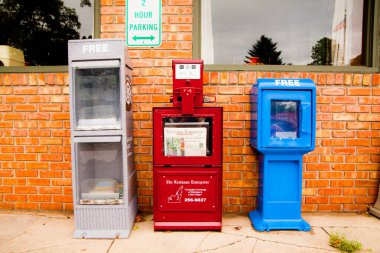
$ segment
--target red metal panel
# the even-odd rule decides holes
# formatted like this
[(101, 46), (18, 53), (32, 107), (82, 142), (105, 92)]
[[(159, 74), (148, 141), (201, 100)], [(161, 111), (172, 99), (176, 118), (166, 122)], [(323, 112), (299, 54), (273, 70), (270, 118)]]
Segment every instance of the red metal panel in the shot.
[(153, 161), (154, 165), (175, 166), (215, 166), (222, 165), (222, 107), (194, 107), (194, 113), (191, 117), (199, 118), (208, 117), (212, 118), (212, 154), (209, 156), (165, 156), (163, 147), (164, 139), (164, 135), (163, 122), (165, 118), (187, 117), (181, 113), (181, 108), (175, 107), (171, 108), (153, 108), (153, 123), (154, 129), (153, 140), (154, 148)]
[[(182, 59), (178, 60), (172, 60), (173, 78), (173, 106), (178, 107), (184, 106), (188, 106), (182, 100), (180, 92), (181, 88), (193, 88), (194, 92), (194, 106), (203, 106), (203, 60), (197, 60)], [(200, 79), (180, 79), (176, 78), (176, 64), (200, 64)]]
[(212, 168), (196, 167), (192, 168), (184, 167), (175, 168), (159, 167), (154, 167), (154, 213), (155, 229), (198, 229), (221, 230), (222, 204), (222, 166)]

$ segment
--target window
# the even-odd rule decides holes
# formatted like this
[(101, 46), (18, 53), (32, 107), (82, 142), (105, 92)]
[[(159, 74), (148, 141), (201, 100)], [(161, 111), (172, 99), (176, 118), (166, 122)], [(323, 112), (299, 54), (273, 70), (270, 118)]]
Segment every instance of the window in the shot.
[(165, 156), (212, 156), (212, 117), (166, 117), (163, 121), (164, 138), (163, 151)]
[(9, 66), (48, 66), (67, 65), (67, 41), (71, 39), (90, 38), (98, 36), (95, 26), (94, 18), (99, 4), (99, 0), (53, 0), (35, 1), (13, 0), (2, 0), (0, 3), (0, 41), (0, 65)]
[(299, 103), (298, 101), (290, 100), (271, 100), (271, 120), (270, 129), (271, 131), (270, 136), (273, 138), (298, 138), (298, 126), (299, 118), (298, 120)]
[(76, 154), (75, 152), (76, 160), (78, 184), (79, 202), (81, 204), (123, 204), (123, 160), (121, 137), (117, 137), (108, 137), (111, 142), (99, 142), (98, 137), (88, 137), (85, 142), (79, 142), (75, 144)]
[(120, 93), (119, 68), (114, 67), (114, 68), (75, 69), (75, 74), (76, 92), (75, 90), (76, 117), (75, 122), (76, 126), (76, 130), (114, 129), (121, 129), (119, 101), (120, 101)]
[(372, 60), (372, 54), (377, 53), (377, 47), (372, 46), (373, 37), (378, 35), (374, 32), (374, 1), (366, 0), (320, 0), (316, 1), (294, 0), (208, 0), (197, 2), (200, 15), (198, 22), (200, 27), (200, 47), (197, 52), (206, 64), (225, 65), (301, 65), (344, 66), (366, 66), (370, 67), (377, 65)]

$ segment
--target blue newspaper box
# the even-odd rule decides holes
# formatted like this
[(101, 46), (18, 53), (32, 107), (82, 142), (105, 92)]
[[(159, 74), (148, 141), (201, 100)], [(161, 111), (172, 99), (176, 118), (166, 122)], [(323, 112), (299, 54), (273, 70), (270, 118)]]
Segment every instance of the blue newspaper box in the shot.
[(255, 229), (259, 231), (265, 231), (287, 229), (309, 231), (311, 226), (301, 218), (302, 178), (302, 158), (304, 154), (313, 150), (315, 146), (316, 108), (316, 90), (315, 85), (311, 79), (258, 79), (258, 83), (252, 87), (251, 106), (251, 145), (260, 152), (259, 191), (257, 198), (257, 209), (248, 214)]

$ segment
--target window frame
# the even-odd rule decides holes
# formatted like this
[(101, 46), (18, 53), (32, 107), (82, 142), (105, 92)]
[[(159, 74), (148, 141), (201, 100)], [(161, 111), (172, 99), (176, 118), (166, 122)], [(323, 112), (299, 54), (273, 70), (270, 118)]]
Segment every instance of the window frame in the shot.
[[(0, 67), (0, 73), (64, 73), (68, 72), (68, 65), (58, 65), (56, 66), (8, 66)], [(102, 0), (94, 0), (94, 38), (100, 38), (100, 12), (101, 10), (100, 5), (100, 1)]]
[[(367, 54), (365, 62), (365, 66), (326, 66), (294, 65), (247, 65), (209, 64), (204, 64), (204, 71), (253, 71), (276, 72), (339, 72), (346, 73), (350, 72), (369, 73), (379, 72), (380, 68), (379, 60), (380, 42), (379, 44), (380, 34), (379, 26), (380, 18), (379, 1), (373, 0), (367, 0), (364, 7), (365, 11), (364, 15), (365, 27), (363, 30), (364, 34), (364, 49)], [(201, 59), (201, 0), (193, 0), (193, 59)]]

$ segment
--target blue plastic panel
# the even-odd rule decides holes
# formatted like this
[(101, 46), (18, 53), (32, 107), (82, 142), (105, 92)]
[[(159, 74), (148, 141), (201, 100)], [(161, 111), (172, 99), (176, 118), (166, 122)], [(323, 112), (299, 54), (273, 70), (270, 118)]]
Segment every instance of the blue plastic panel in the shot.
[(307, 90), (296, 91), (292, 90), (262, 90), (262, 112), (262, 129), (261, 133), (262, 135), (262, 147), (267, 148), (276, 148), (283, 147), (287, 148), (291, 147), (298, 148), (310, 148), (312, 144), (312, 130), (311, 126), (312, 118), (312, 109), (311, 105), (312, 99), (312, 95), (311, 91)]

